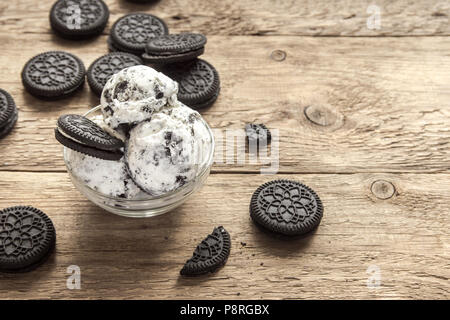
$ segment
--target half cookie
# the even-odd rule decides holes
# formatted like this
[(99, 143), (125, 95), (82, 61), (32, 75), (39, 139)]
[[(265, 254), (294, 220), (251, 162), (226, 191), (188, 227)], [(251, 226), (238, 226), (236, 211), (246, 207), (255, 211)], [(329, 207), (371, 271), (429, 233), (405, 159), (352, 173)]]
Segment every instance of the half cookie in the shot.
[(120, 160), (123, 155), (123, 151), (124, 143), (120, 140), (112, 136), (91, 120), (79, 115), (69, 115), (62, 115), (58, 120), (56, 129), (55, 130), (55, 138), (63, 145), (71, 149), (91, 156), (105, 160)]
[(180, 272), (181, 275), (188, 276), (194, 276), (213, 272), (225, 264), (229, 256), (231, 247), (231, 242), (229, 233), (221, 226), (214, 229), (212, 233), (205, 238), (197, 247), (194, 252), (192, 258), (188, 260)]

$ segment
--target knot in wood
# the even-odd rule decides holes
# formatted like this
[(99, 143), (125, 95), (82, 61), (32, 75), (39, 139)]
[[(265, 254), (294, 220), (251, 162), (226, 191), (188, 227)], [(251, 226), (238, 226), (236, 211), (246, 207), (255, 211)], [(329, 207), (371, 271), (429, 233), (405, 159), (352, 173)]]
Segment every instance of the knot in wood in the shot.
[(308, 106), (304, 109), (304, 113), (307, 119), (313, 123), (320, 126), (329, 126), (335, 123), (337, 119), (337, 117), (336, 113), (329, 109), (323, 106), (310, 105), (312, 106)]
[(275, 50), (273, 51), (272, 52), (270, 56), (271, 58), (272, 59), (276, 61), (280, 62), (285, 60), (287, 55), (285, 51), (281, 50)]
[(373, 183), (371, 187), (371, 191), (378, 199), (385, 200), (390, 198), (393, 197), (396, 191), (395, 187), (392, 183), (385, 180), (378, 180), (374, 182)]

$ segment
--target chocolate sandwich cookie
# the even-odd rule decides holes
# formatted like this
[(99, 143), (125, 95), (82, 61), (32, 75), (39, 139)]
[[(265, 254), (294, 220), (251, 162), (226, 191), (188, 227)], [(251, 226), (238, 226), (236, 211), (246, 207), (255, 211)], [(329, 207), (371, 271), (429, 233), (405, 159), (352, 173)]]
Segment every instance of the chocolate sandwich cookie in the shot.
[(58, 119), (57, 126), (55, 130), (55, 137), (60, 143), (69, 148), (87, 155), (106, 160), (120, 160), (123, 155), (122, 148), (124, 147), (124, 143), (120, 140), (112, 136), (92, 121), (80, 115), (63, 115)]
[(231, 245), (231, 241), (229, 233), (221, 226), (214, 229), (212, 233), (205, 238), (197, 247), (194, 252), (192, 257), (188, 260), (180, 272), (181, 275), (188, 276), (195, 276), (214, 272), (226, 263), (230, 253)]
[(102, 92), (103, 88), (110, 77), (121, 70), (129, 67), (143, 64), (143, 61), (138, 57), (132, 54), (121, 52), (113, 52), (99, 58), (92, 63), (87, 72), (87, 77), (89, 86), (96, 95), (100, 96)]
[(207, 40), (204, 35), (195, 33), (182, 33), (180, 34), (172, 34), (150, 39), (147, 44), (145, 50), (147, 51), (141, 56), (146, 63), (153, 64), (167, 64), (192, 60), (204, 53), (205, 47)]
[(17, 121), (18, 117), (18, 113), (15, 102), (10, 94), (4, 90), (0, 88), (0, 138), (6, 136), (12, 129)]
[(219, 74), (213, 66), (204, 60), (200, 59), (196, 59), (189, 62), (172, 64), (164, 66), (162, 70), (167, 76), (178, 82), (179, 86), (178, 99), (183, 103), (192, 108), (197, 110), (211, 106), (218, 98), (220, 91), (220, 83)]
[(11, 272), (13, 273), (30, 271), (42, 264), (52, 253), (56, 242), (56, 235), (54, 225), (48, 216), (41, 211), (35, 208), (27, 206), (17, 206), (0, 210), (0, 272)]
[(22, 81), (24, 86), (29, 93), (37, 97), (47, 99), (57, 99), (67, 97), (71, 95), (84, 84), (85, 78), (85, 68), (83, 62), (77, 57), (72, 54), (62, 51), (49, 51), (38, 55), (29, 60), (24, 67), (22, 73)]
[(269, 129), (263, 124), (253, 124), (249, 123), (245, 125), (245, 130), (248, 144), (251, 145), (258, 147), (268, 145), (271, 141), (271, 133)]
[(58, 0), (52, 7), (50, 14), (50, 23), (52, 28), (56, 33), (65, 38), (77, 40), (78, 39), (84, 39), (96, 36), (102, 33), (106, 26), (109, 18), (109, 10), (106, 4), (101, 0)]
[(108, 41), (108, 45), (111, 51), (120, 51), (127, 52), (141, 56), (145, 51), (145, 46), (150, 39), (168, 34), (168, 28), (164, 21), (157, 17), (146, 13), (133, 13), (125, 16), (116, 21), (112, 27)]
[(274, 180), (260, 186), (254, 193), (251, 199), (250, 208), (250, 216), (256, 224), (273, 233), (289, 236), (296, 236), (305, 234), (315, 229), (320, 223), (323, 213), (323, 208), (321, 200), (313, 190), (304, 184), (295, 181), (287, 180)]

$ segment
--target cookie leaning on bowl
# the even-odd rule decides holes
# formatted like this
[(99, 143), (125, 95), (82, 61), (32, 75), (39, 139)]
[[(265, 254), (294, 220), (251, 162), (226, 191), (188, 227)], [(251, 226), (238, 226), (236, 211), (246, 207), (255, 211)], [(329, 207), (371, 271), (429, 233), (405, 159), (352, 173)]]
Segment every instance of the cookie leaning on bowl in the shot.
[(105, 160), (117, 161), (121, 159), (123, 155), (123, 151), (124, 143), (120, 140), (112, 136), (92, 121), (83, 116), (77, 115), (69, 114), (59, 117), (57, 124), (57, 128), (55, 128), (55, 138), (63, 145), (71, 149), (93, 157)]

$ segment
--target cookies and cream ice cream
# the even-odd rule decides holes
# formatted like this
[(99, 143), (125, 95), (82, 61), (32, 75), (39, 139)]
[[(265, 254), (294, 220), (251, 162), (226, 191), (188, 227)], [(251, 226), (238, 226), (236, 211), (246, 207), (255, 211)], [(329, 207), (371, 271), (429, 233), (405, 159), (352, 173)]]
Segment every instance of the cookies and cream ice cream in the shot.
[(130, 199), (135, 198), (142, 197), (143, 193), (133, 181), (129, 175), (125, 164), (123, 158), (118, 161), (109, 161), (96, 158), (68, 149), (66, 151), (66, 160), (69, 168), (77, 179), (83, 182), (92, 189), (93, 189), (107, 196)]
[(173, 190), (183, 185), (188, 181), (194, 178), (201, 163), (206, 148), (210, 147), (211, 143), (203, 131), (205, 127), (201, 121), (201, 116), (195, 111), (181, 104), (179, 106), (171, 107), (154, 114), (150, 121), (142, 122), (130, 130), (130, 137), (127, 144), (125, 157), (131, 177), (144, 191), (152, 195), (160, 195)]
[(199, 113), (186, 106), (177, 100), (177, 83), (160, 73), (147, 66), (136, 66), (122, 70), (110, 79), (103, 90), (101, 101), (102, 115), (90, 118), (107, 132), (125, 142), (124, 155), (119, 161), (110, 161), (94, 158), (68, 149), (67, 162), (72, 173), (91, 188), (109, 196), (131, 199), (161, 195), (173, 191), (194, 179), (211, 151), (213, 143), (209, 129)]
[(175, 104), (177, 100), (178, 84), (163, 74), (149, 67), (143, 66), (133, 66), (135, 67), (126, 68), (112, 76), (107, 82), (103, 90), (101, 97), (101, 107), (105, 123), (113, 129), (117, 129), (121, 125), (134, 125), (148, 119), (150, 119), (153, 113), (158, 111), (165, 106)]

